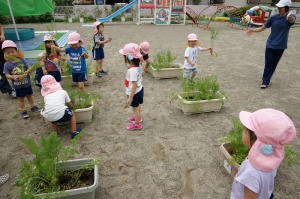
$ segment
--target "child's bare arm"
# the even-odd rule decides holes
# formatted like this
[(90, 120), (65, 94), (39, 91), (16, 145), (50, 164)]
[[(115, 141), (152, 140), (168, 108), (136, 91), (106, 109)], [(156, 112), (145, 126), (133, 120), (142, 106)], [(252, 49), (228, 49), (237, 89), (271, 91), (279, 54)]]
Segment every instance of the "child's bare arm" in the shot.
[(57, 46), (55, 46), (54, 44), (50, 47), (53, 48), (57, 51), (60, 52), (66, 52), (66, 49), (65, 48), (61, 48)]
[(194, 66), (196, 64), (194, 62), (189, 59), (189, 57), (185, 57), (185, 58), (190, 65)]
[(71, 101), (69, 102), (66, 103), (66, 104), (69, 109), (71, 109), (73, 105)]
[(18, 81), (19, 77), (19, 75), (15, 75), (5, 74), (5, 75), (7, 79), (11, 79), (17, 81)]
[(202, 51), (205, 51), (212, 50), (212, 47), (208, 47), (210, 48), (202, 48)]

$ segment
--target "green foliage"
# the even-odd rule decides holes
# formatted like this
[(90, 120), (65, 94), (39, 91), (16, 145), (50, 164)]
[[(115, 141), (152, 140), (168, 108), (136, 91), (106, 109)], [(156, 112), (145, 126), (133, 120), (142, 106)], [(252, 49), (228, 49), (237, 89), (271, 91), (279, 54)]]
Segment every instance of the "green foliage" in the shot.
[(67, 92), (68, 93), (70, 98), (73, 105), (72, 110), (87, 108), (92, 106), (93, 105), (92, 103), (96, 104), (95, 103), (97, 99), (99, 99), (100, 96), (92, 92), (83, 94), (81, 90), (78, 87), (74, 88), (69, 84), (70, 85), (66, 85), (64, 88)]
[(173, 63), (176, 60), (177, 56), (173, 56), (169, 50), (167, 51), (159, 51), (154, 57), (153, 62), (152, 60), (151, 65), (154, 69), (161, 70), (163, 68), (179, 68), (180, 66)]
[(230, 147), (233, 151), (231, 155), (232, 156), (232, 160), (229, 163), (230, 165), (234, 163), (234, 161), (238, 163), (239, 164), (241, 164), (247, 156), (249, 151), (249, 150), (244, 144), (242, 140), (242, 138), (244, 127), (242, 123), (236, 118), (232, 119), (233, 127), (230, 131), (228, 136), (224, 137), (219, 139), (220, 142), (225, 143), (230, 143)]
[(14, 119), (19, 117), (19, 113), (15, 113), (12, 117), (13, 119), (14, 117)]
[(76, 10), (79, 14), (79, 17), (83, 17), (81, 18), (85, 17), (85, 16), (88, 11), (88, 9), (79, 8)]
[(97, 19), (101, 17), (103, 11), (97, 6), (93, 9), (92, 13), (93, 12), (95, 20), (96, 19)]
[[(218, 139), (222, 143), (229, 143), (231, 147), (225, 150), (229, 151), (233, 150), (231, 154), (232, 158), (229, 163), (230, 165), (236, 162), (240, 165), (245, 159), (248, 155), (249, 150), (244, 144), (242, 140), (243, 133), (244, 127), (242, 123), (236, 118), (232, 119), (233, 127), (230, 131), (228, 136)], [(300, 156), (300, 152), (297, 152), (292, 149), (289, 145), (285, 145), (284, 148), (285, 152), (284, 161), (289, 165), (295, 164), (299, 164)]]
[(3, 24), (9, 24), (11, 22), (11, 18), (8, 17), (4, 15), (0, 15), (0, 23)]
[[(25, 138), (19, 137), (20, 141), (26, 145), (31, 153), (35, 156), (33, 160), (28, 161), (22, 158), (22, 161), (20, 170), (16, 177), (16, 184), (20, 189), (17, 194), (23, 199), (32, 199), (34, 195), (38, 194), (55, 192), (61, 190), (57, 184), (57, 177), (63, 172), (55, 165), (60, 161), (64, 162), (64, 161), (78, 153), (75, 147), (78, 140), (82, 136), (82, 132), (72, 140), (71, 145), (67, 146), (63, 144), (55, 131), (54, 133), (53, 131), (47, 139), (43, 134), (41, 137), (40, 143), (38, 146), (32, 138)], [(51, 194), (44, 197), (45, 198), (52, 198)]]
[[(211, 28), (211, 39), (210, 37), (211, 41), (211, 46), (213, 49), (214, 43), (214, 42), (216, 39), (219, 32), (220, 31), (217, 31), (213, 28)], [(213, 54), (213, 50), (211, 50), (210, 54), (211, 53), (212, 56)], [(217, 52), (216, 55), (217, 57)]]

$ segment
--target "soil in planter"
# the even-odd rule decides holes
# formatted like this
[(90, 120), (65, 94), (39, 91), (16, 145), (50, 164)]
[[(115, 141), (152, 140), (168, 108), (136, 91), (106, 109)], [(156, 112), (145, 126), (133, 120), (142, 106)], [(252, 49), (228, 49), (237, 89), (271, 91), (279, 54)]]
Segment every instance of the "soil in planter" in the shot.
[[(85, 187), (92, 186), (94, 182), (94, 169), (90, 170), (79, 169), (79, 170), (72, 171), (74, 170), (69, 170), (63, 171), (61, 175), (58, 178), (58, 184), (60, 187), (60, 191), (73, 189)], [(78, 175), (80, 175), (77, 180), (73, 179)], [(81, 172), (81, 176), (80, 174)]]

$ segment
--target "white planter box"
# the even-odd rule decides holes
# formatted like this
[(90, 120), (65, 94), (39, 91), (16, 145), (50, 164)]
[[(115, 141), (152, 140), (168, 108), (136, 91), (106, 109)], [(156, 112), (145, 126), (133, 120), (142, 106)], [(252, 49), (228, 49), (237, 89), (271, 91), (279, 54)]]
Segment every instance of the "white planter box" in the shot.
[(79, 17), (81, 18), (79, 18), (80, 22), (80, 23), (84, 23), (84, 18)]
[[(62, 80), (61, 82), (60, 82), (62, 86), (67, 85), (65, 84), (77, 85), (77, 84), (73, 82), (72, 77), (73, 76), (61, 76)], [(92, 85), (93, 83), (94, 78), (95, 74), (96, 73), (93, 73), (88, 75), (88, 80), (83, 84), (86, 85)]]
[[(69, 199), (95, 199), (95, 191), (98, 186), (98, 165), (94, 165), (94, 182), (92, 186), (79, 188), (75, 189), (67, 190), (61, 192), (57, 192), (53, 193), (54, 198)], [(84, 159), (69, 160), (63, 163), (58, 163), (58, 166), (60, 166), (65, 170), (72, 170), (82, 168), (82, 166), (90, 159), (88, 158)], [(35, 198), (42, 198), (43, 195), (44, 197), (44, 194), (38, 194), (40, 195), (35, 195)]]
[(125, 22), (125, 17), (121, 17), (121, 21), (124, 22)]
[(72, 18), (68, 18), (68, 22), (71, 23), (72, 23)]
[(233, 180), (238, 171), (240, 164), (239, 164), (235, 162), (231, 165), (229, 165), (230, 160), (231, 162), (232, 157), (228, 152), (226, 149), (227, 148), (231, 145), (228, 143), (224, 143), (220, 146), (221, 156), (221, 164), (223, 167), (225, 171), (231, 178)]
[(84, 123), (91, 122), (92, 120), (93, 107), (93, 103), (92, 101), (92, 106), (87, 108), (81, 109), (77, 109), (74, 111), (76, 119), (76, 123)]
[[(193, 101), (188, 101), (183, 99), (182, 97), (183, 97), (187, 94), (183, 92), (178, 94), (178, 98), (179, 108), (182, 110), (185, 115), (190, 115), (196, 113), (211, 112), (215, 112), (220, 110), (222, 106), (222, 100), (220, 99), (205, 100)], [(223, 101), (225, 100), (225, 96), (223, 96)], [(220, 92), (219, 94), (222, 96)]]
[(155, 69), (151, 66), (150, 65), (151, 69), (151, 73), (155, 79), (168, 78), (180, 78), (181, 74), (182, 76), (183, 70), (183, 65), (179, 63), (175, 63), (173, 64), (180, 65), (180, 68), (164, 68), (160, 70)]

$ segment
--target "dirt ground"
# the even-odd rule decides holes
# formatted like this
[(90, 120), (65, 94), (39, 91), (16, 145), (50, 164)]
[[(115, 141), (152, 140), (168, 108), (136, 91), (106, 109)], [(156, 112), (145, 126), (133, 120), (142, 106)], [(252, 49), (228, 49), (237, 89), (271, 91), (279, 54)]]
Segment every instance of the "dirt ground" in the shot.
[[(186, 116), (172, 104), (166, 96), (171, 90), (180, 87), (179, 79), (166, 79), (156, 80), (150, 75), (143, 75), (143, 84), (145, 91), (144, 104), (142, 105), (143, 129), (138, 131), (126, 131), (127, 118), (132, 115), (132, 108), (124, 109), (126, 98), (123, 82), (126, 72), (123, 58), (118, 52), (126, 43), (133, 42), (138, 44), (146, 40), (151, 44), (150, 59), (160, 50), (169, 50), (174, 54), (178, 56), (176, 61), (183, 63), (184, 59), (185, 44), (189, 33), (197, 34), (202, 47), (210, 47), (210, 32), (202, 27), (192, 27), (191, 24), (174, 26), (136, 25), (131, 22), (120, 23), (106, 23), (104, 34), (113, 38), (111, 43), (106, 44), (105, 49), (104, 69), (108, 71), (108, 75), (100, 78), (96, 78), (92, 86), (88, 86), (87, 90), (102, 95), (96, 105), (100, 112), (94, 112), (92, 123), (77, 124), (86, 131), (78, 145), (79, 151), (77, 158), (96, 157), (103, 157), (99, 169), (99, 186), (96, 191), (96, 198), (109, 199), (125, 198), (130, 199), (145, 199), (149, 198), (162, 199), (214, 199), (218, 198), (223, 199), (230, 197), (232, 181), (225, 172), (220, 161), (221, 157), (218, 138), (226, 136), (232, 127), (232, 119), (238, 116), (240, 110), (255, 111), (262, 108), (273, 108), (283, 111), (291, 117), (295, 124), (298, 131), (300, 127), (300, 116), (299, 112), (300, 102), (300, 74), (299, 65), (300, 27), (291, 28), (289, 36), (289, 47), (285, 52), (272, 79), (272, 84), (265, 90), (260, 89), (261, 77), (264, 61), (265, 43), (270, 33), (269, 29), (257, 34), (246, 36), (246, 31), (237, 26), (227, 27), (227, 23), (214, 22), (210, 25), (219, 32), (214, 48), (219, 57), (211, 57), (209, 51), (201, 52), (198, 56), (199, 77), (216, 74), (222, 90), (227, 94), (228, 98), (220, 112), (200, 114)], [(19, 170), (21, 158), (28, 159), (32, 158), (27, 148), (19, 141), (18, 137), (29, 137), (39, 141), (41, 135), (49, 135), (50, 129), (48, 125), (40, 115), (31, 113), (29, 119), (25, 120), (21, 117), (13, 118), (18, 112), (17, 100), (1, 94), (0, 103), (0, 112), (2, 119), (0, 126), (1, 141), (0, 154), (0, 162), (1, 174), (10, 173), (10, 180), (0, 188), (0, 198), (18, 198), (14, 192), (18, 188), (15, 184), (15, 178)], [(299, 165), (287, 166), (284, 162), (280, 167), (276, 176), (274, 194), (277, 199), (291, 199), (300, 198)], [(56, 24), (58, 30), (78, 30), (86, 44), (93, 44), (93, 31), (91, 27), (83, 27), (78, 23), (69, 24), (65, 23)], [(67, 125), (59, 128), (62, 141), (68, 145), (70, 139), (70, 130)], [(25, 27), (30, 27), (36, 30), (46, 30), (46, 24), (17, 24), (18, 28)], [(298, 133), (297, 139), (290, 144), (294, 150), (300, 151), (300, 137)], [(38, 88), (34, 86), (34, 98), (36, 102), (43, 101)], [(4, 24), (4, 28), (13, 26)]]

